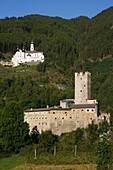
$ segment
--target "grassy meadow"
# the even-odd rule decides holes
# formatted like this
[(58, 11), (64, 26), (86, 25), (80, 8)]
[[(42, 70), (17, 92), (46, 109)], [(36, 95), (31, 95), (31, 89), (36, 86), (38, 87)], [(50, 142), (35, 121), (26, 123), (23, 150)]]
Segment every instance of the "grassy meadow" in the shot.
[(4, 158), (0, 158), (0, 170), (9, 170), (16, 167), (17, 166), (24, 164), (25, 160), (24, 157), (16, 155), (15, 155), (8, 157)]
[(78, 158), (71, 157), (70, 159), (66, 156), (67, 157), (63, 156), (63, 158), (59, 157), (60, 156), (54, 157), (53, 155), (49, 156), (42, 157), (42, 156), (36, 159), (36, 161), (33, 157), (30, 161), (28, 158), (18, 155), (14, 155), (9, 157), (3, 158), (0, 159), (0, 170), (96, 170), (96, 165), (92, 163), (90, 164), (82, 162), (78, 162)]

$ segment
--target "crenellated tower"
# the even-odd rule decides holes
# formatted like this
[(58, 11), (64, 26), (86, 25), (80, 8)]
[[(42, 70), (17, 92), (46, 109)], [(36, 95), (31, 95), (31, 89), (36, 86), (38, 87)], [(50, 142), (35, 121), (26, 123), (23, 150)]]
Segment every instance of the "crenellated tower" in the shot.
[(91, 98), (91, 84), (90, 86), (91, 82), (91, 73), (87, 72), (81, 72), (79, 73), (75, 73), (75, 104), (87, 104), (87, 100)]

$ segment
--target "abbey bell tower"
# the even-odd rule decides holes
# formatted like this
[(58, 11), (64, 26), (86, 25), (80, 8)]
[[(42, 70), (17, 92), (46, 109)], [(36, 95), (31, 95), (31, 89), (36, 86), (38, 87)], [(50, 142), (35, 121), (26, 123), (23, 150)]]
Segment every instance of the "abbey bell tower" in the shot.
[(33, 52), (34, 50), (34, 44), (32, 40), (30, 47), (30, 51)]

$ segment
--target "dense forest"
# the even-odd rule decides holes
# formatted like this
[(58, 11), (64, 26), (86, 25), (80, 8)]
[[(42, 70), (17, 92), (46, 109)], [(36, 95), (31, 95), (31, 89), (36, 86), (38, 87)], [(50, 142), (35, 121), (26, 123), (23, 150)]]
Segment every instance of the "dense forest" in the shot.
[[(113, 44), (113, 6), (103, 11), (91, 19), (84, 16), (67, 20), (62, 18), (37, 15), (30, 15), (22, 17), (15, 17), (0, 19), (0, 60), (10, 61), (18, 46), (20, 48), (29, 49), (30, 42), (33, 40), (37, 51), (43, 51), (45, 58), (45, 62), (38, 65), (32, 66), (21, 65), (21, 66), (15, 68), (0, 66), (0, 120), (1, 118), (0, 126), (1, 130), (0, 137), (0, 145), (1, 149), (11, 151), (16, 150), (4, 144), (10, 141), (7, 138), (8, 134), (10, 140), (10, 134), (8, 131), (9, 128), (15, 129), (15, 134), (17, 129), (19, 128), (18, 135), (25, 131), (23, 138), (14, 142), (20, 147), (26, 145), (26, 138), (28, 138), (28, 125), (23, 123), (23, 110), (30, 108), (34, 108), (59, 105), (60, 99), (73, 98), (74, 94), (74, 71), (89, 71), (92, 75), (92, 97), (97, 99), (100, 104), (100, 112), (110, 112), (112, 118), (113, 114)], [(13, 132), (12, 139), (16, 138)]]
[(7, 99), (6, 101), (14, 100), (20, 103), (20, 106), (23, 102), (22, 108), (27, 107), (44, 107), (48, 104), (49, 106), (58, 104), (59, 99), (68, 98), (73, 98), (74, 80), (74, 71), (88, 71), (92, 73), (92, 97), (97, 98), (100, 103), (100, 107), (102, 111), (112, 111), (113, 108), (112, 103), (113, 99), (112, 94), (113, 85), (112, 87), (113, 53), (113, 7), (103, 11), (91, 19), (84, 16), (82, 16), (68, 20), (57, 17), (52, 17), (37, 15), (29, 15), (29, 16), (14, 18), (16, 17), (0, 19), (0, 56), (1, 60), (10, 60), (12, 56), (16, 51), (17, 47), (22, 48), (29, 49), (30, 43), (32, 39), (35, 45), (35, 49), (39, 51), (43, 51), (45, 56), (45, 62), (34, 67), (27, 68), (24, 66), (15, 69), (13, 68), (5, 68), (1, 66), (0, 71), (0, 83), (1, 85), (0, 90), (1, 94), (0, 101), (0, 108), (3, 109), (4, 107), (4, 98)]

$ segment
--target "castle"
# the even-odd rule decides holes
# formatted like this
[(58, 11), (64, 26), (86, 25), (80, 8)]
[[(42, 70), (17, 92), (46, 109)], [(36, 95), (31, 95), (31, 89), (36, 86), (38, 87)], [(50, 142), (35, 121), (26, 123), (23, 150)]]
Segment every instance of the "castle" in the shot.
[(110, 114), (103, 114), (99, 115), (98, 103), (96, 99), (91, 99), (91, 73), (87, 72), (82, 72), (78, 73), (75, 73), (75, 99), (69, 99), (61, 100), (60, 102), (60, 106), (56, 107), (52, 107), (33, 109), (29, 109), (24, 111), (24, 121), (28, 123), (29, 124), (30, 132), (31, 132), (34, 127), (37, 127), (37, 129), (40, 133), (43, 131), (50, 130), (55, 134), (60, 135), (63, 133), (70, 132), (77, 129), (78, 128), (85, 128), (90, 124), (93, 122), (96, 124), (106, 119), (109, 123), (110, 118)]
[(28, 64), (32, 63), (32, 64), (40, 62), (44, 62), (44, 57), (43, 52), (39, 52), (35, 51), (34, 47), (34, 43), (32, 42), (31, 41), (30, 50), (31, 51), (29, 51), (18, 49), (12, 58), (12, 63), (13, 67), (19, 66), (17, 65), (24, 63), (22, 64), (27, 64), (30, 63)]

